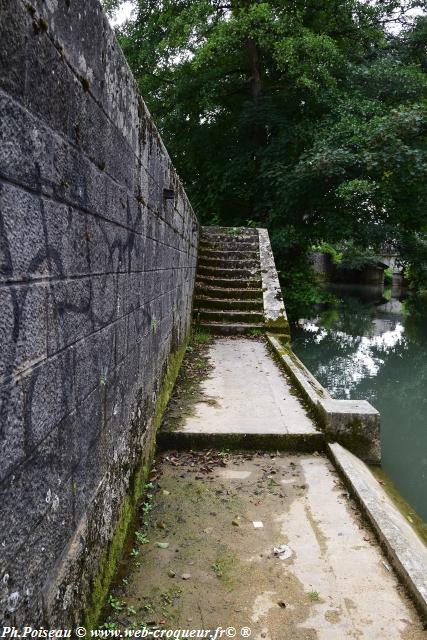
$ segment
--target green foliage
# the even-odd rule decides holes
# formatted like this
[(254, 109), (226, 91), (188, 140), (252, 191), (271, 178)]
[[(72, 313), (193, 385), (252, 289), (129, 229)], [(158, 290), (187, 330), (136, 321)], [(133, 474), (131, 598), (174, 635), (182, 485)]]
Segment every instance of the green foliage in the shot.
[(287, 313), (291, 322), (295, 322), (302, 317), (311, 317), (313, 313), (313, 308), (317, 305), (334, 301), (332, 297), (325, 289), (321, 287), (316, 275), (311, 265), (303, 253), (299, 258), (288, 259), (286, 262), (287, 268), (280, 272), (282, 287), (282, 291)]
[(120, 6), (123, 2), (125, 0), (101, 0), (101, 3), (106, 14), (111, 17), (114, 13)]
[(339, 264), (342, 260), (343, 255), (337, 248), (326, 242), (322, 242), (318, 245), (313, 245), (313, 251), (323, 253), (331, 256), (331, 258), (334, 264)]
[(402, 235), (401, 247), (403, 255), (410, 258), (406, 265), (405, 272), (405, 277), (410, 281), (412, 290), (427, 290), (427, 235), (419, 233)]
[(125, 607), (125, 603), (121, 600), (117, 598), (110, 594), (109, 596), (108, 603), (114, 611), (122, 611)]
[[(391, 268), (387, 268), (384, 272), (384, 281), (387, 286), (391, 286), (393, 279), (393, 271)], [(386, 290), (388, 291), (384, 291), (384, 297), (386, 297), (386, 293), (387, 297), (391, 297), (391, 292), (392, 291)], [(390, 296), (388, 296), (389, 292)]]
[(340, 259), (338, 263), (341, 268), (356, 270), (360, 270), (364, 267), (369, 266), (376, 266), (378, 263), (378, 258), (370, 247), (362, 247), (355, 244), (353, 240), (340, 242), (337, 247), (339, 252)]
[[(283, 273), (292, 267), (290, 260), (323, 241), (335, 247), (352, 239), (354, 261), (368, 248), (373, 251), (385, 242), (392, 242), (402, 253), (403, 259), (413, 265), (420, 255), (419, 244), (427, 230), (427, 109), (426, 48), (427, 18), (421, 15), (410, 23), (408, 9), (425, 6), (425, 0), (386, 0), (376, 3), (359, 0), (329, 0), (323, 3), (308, 0), (232, 0), (231, 4), (217, 0), (138, 0), (136, 20), (125, 25), (119, 39), (144, 97), (154, 117), (201, 222), (231, 226), (250, 224), (269, 227)], [(303, 300), (316, 297), (310, 283), (299, 278)], [(403, 27), (400, 31), (387, 29), (398, 20)], [(417, 280), (424, 270), (415, 265)]]
[[(209, 343), (212, 339), (212, 334), (209, 330), (202, 327), (196, 325), (193, 330), (192, 337), (192, 341), (197, 345)], [(193, 351), (193, 348), (190, 349)]]
[(141, 531), (135, 531), (135, 535), (137, 542), (143, 545), (144, 545), (149, 543), (149, 540), (146, 534), (147, 533), (145, 533)]

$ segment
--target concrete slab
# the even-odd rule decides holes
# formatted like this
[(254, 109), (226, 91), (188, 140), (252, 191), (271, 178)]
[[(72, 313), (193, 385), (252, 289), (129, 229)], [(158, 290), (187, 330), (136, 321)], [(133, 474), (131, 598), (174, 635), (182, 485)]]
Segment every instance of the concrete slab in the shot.
[(313, 423), (304, 410), (283, 373), (276, 364), (264, 343), (245, 338), (234, 339), (218, 338), (213, 343), (208, 354), (213, 366), (213, 371), (203, 383), (203, 391), (207, 401), (197, 403), (194, 408), (194, 415), (189, 417), (179, 431), (186, 433), (225, 434), (318, 434)]
[[(364, 640), (424, 640), (426, 635), (415, 608), (405, 594), (371, 532), (364, 524), (332, 464), (325, 456), (306, 454), (233, 454), (220, 458), (208, 474), (205, 470), (207, 453), (163, 454), (156, 464), (157, 485), (146, 531), (149, 543), (141, 548), (142, 558), (131, 559), (124, 590), (118, 593), (137, 618), (149, 614), (152, 625), (161, 621), (162, 628), (234, 628), (238, 638), (242, 629), (249, 628), (254, 640), (343, 640), (353, 638)], [(167, 548), (158, 548), (158, 541), (168, 543)]]
[(427, 619), (427, 549), (410, 525), (396, 507), (366, 465), (359, 459), (337, 443), (329, 445), (329, 449), (336, 464), (345, 477), (365, 513), (373, 526), (391, 561), (415, 599), (423, 614)]

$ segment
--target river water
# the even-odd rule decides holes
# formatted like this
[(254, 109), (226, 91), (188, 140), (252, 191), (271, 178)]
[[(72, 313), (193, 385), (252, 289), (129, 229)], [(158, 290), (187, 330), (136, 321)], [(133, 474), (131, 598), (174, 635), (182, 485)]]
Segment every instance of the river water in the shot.
[(334, 288), (334, 293), (341, 301), (311, 318), (299, 321), (300, 326), (292, 331), (292, 343), (294, 351), (319, 381), (335, 398), (366, 399), (381, 412), (382, 466), (401, 494), (422, 518), (427, 522), (427, 301), (415, 303), (390, 297), (391, 293), (368, 287), (344, 287)]

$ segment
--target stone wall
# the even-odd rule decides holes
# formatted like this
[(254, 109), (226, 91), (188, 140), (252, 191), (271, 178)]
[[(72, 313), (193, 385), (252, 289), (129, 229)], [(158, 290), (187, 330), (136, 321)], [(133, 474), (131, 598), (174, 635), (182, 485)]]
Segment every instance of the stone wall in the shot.
[(96, 612), (106, 591), (143, 477), (141, 466), (148, 459), (159, 412), (165, 400), (164, 379), (169, 387), (188, 333), (197, 253), (198, 223), (115, 38), (97, 0), (0, 0), (0, 431), (1, 460), (0, 469), (0, 618), (6, 623), (55, 625), (82, 621), (82, 612)]

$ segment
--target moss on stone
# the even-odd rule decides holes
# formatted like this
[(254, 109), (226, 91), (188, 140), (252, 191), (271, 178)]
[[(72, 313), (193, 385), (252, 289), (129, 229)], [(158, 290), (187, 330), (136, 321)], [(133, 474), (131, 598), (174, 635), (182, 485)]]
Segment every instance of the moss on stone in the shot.
[(79, 75), (78, 77), (85, 92), (88, 92), (90, 88), (90, 84), (88, 79), (84, 76), (83, 75)]
[[(305, 373), (305, 367), (298, 359), (293, 352), (288, 341), (286, 335), (274, 335), (275, 343), (268, 339), (267, 342), (270, 348), (274, 358), (278, 364), (284, 371), (289, 378), (293, 386), (293, 390), (303, 406), (307, 414), (312, 420), (318, 428), (323, 430), (325, 427), (325, 419), (320, 407), (309, 395), (301, 384), (291, 366), (286, 362), (285, 357), (289, 357), (292, 361), (294, 365), (300, 369), (302, 373)], [(312, 388), (320, 395), (316, 387)], [(279, 345), (275, 344), (279, 341)]]
[(269, 318), (265, 320), (265, 325), (268, 331), (276, 334), (280, 334), (280, 337), (284, 339), (288, 343), (290, 340), (290, 329), (289, 324), (287, 320), (283, 315), (279, 315), (279, 317), (275, 319), (271, 319)]
[(112, 539), (99, 562), (97, 574), (92, 582), (92, 586), (85, 609), (82, 616), (83, 623), (86, 629), (96, 628), (112, 582), (122, 555), (127, 535), (135, 516), (137, 506), (143, 494), (144, 487), (150, 470), (156, 447), (156, 433), (162, 419), (163, 414), (169, 399), (183, 359), (187, 344), (187, 338), (182, 345), (170, 356), (168, 364), (156, 402), (154, 413), (149, 431), (149, 437), (142, 458), (131, 479), (129, 490), (123, 501), (119, 517), (117, 521)]
[(148, 451), (144, 456), (144, 461), (142, 465), (135, 473), (131, 481), (130, 491), (124, 498), (120, 516), (116, 525), (114, 535), (107, 549), (104, 553), (98, 565), (98, 572), (92, 583), (92, 588), (89, 597), (89, 601), (83, 616), (84, 625), (86, 629), (93, 629), (97, 627), (100, 615), (108, 594), (111, 583), (113, 579), (122, 554), (128, 530), (134, 518), (136, 507), (142, 495), (144, 485), (149, 472), (155, 449), (155, 438), (153, 433)]
[(195, 405), (199, 402), (216, 403), (215, 399), (207, 397), (202, 388), (202, 383), (207, 377), (212, 368), (208, 354), (209, 348), (213, 338), (212, 333), (198, 325), (194, 325), (190, 343), (176, 382), (174, 393), (166, 409), (161, 430), (166, 431), (173, 431), (179, 428), (188, 416), (193, 415)]
[(287, 451), (297, 451), (304, 452), (323, 451), (325, 443), (324, 437), (322, 433), (310, 434), (286, 434), (282, 435), (274, 434), (217, 433), (213, 434), (177, 432), (168, 432), (160, 431), (158, 438), (158, 445), (160, 449), (166, 450), (170, 449), (185, 450), (209, 449), (213, 447), (217, 449), (226, 449), (238, 451), (242, 450)]
[(32, 17), (34, 17), (36, 13), (36, 9), (29, 3), (27, 3), (26, 6), (27, 11), (29, 12)]
[(360, 419), (355, 418), (350, 422), (345, 424), (345, 430), (338, 431), (330, 427), (326, 424), (324, 428), (327, 439), (331, 442), (337, 442), (346, 448), (354, 454), (363, 460), (369, 459), (373, 444), (371, 439), (366, 434), (364, 426)]
[(414, 510), (405, 500), (399, 492), (389, 477), (382, 468), (374, 464), (370, 469), (374, 475), (400, 512), (408, 521), (427, 547), (427, 524)]
[(40, 31), (45, 32), (48, 30), (48, 24), (47, 20), (43, 18), (39, 18), (38, 25)]

